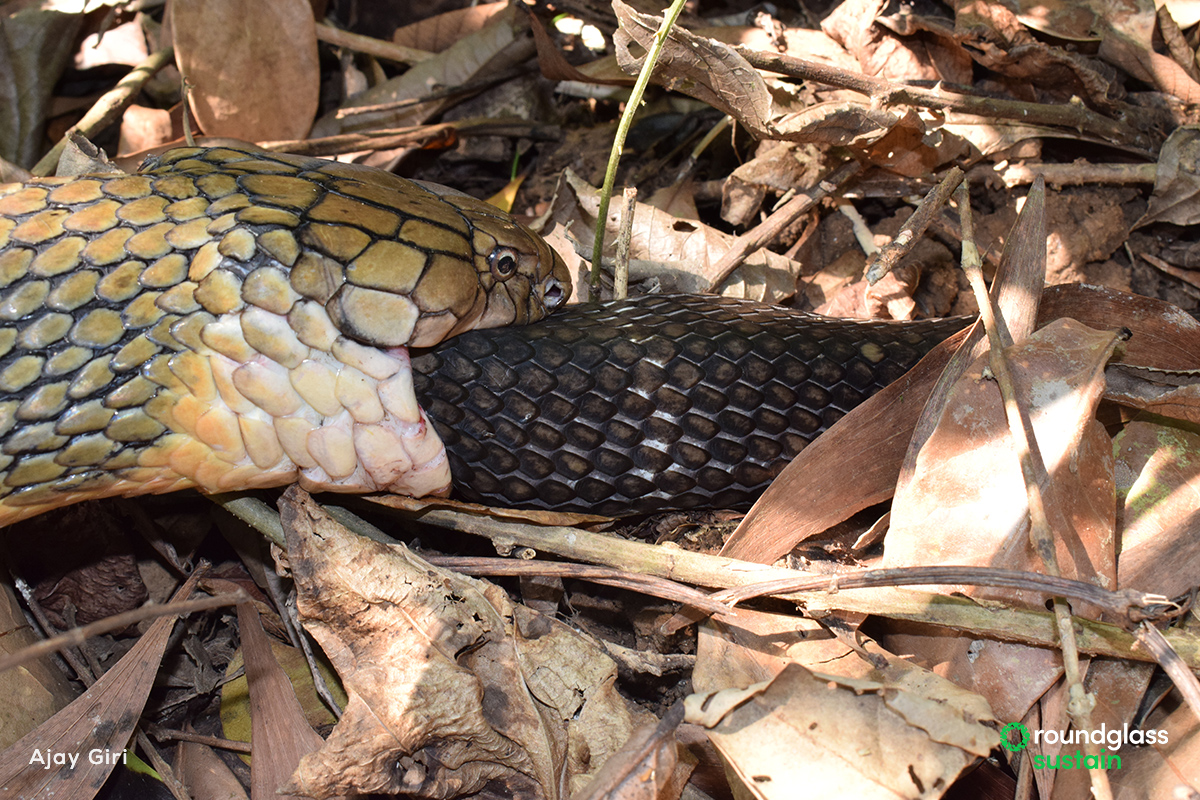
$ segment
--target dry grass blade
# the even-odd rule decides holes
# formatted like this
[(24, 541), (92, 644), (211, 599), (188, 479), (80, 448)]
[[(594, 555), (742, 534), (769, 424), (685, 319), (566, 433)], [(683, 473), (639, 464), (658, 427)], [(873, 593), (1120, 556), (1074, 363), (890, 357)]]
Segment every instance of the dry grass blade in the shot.
[(286, 675), (275, 660), (265, 633), (253, 605), (242, 604), (238, 606), (238, 619), (250, 696), (253, 754), (251, 764), (251, 793), (253, 797), (274, 797), (283, 799), (293, 797), (280, 791), (289, 779), (303, 756), (321, 747), (324, 741), (309, 725)]
[[(158, 619), (124, 657), (71, 704), (0, 754), (0, 785), (9, 797), (25, 800), (48, 797), (70, 800), (85, 800), (93, 796), (122, 757), (148, 697), (175, 622), (174, 616)], [(177, 597), (189, 596), (199, 576), (196, 572), (179, 590)]]

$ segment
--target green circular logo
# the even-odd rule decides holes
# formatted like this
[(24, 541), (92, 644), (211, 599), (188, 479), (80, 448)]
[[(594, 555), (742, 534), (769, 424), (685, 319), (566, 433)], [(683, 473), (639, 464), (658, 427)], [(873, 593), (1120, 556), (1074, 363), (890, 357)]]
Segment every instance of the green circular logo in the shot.
[[(1030, 732), (1021, 722), (1013, 722), (1006, 725), (1001, 731), (1001, 746), (1005, 749), (1011, 752), (1017, 752), (1025, 748), (1030, 739)], [(1019, 742), (1013, 742), (1011, 736), (1015, 732), (1019, 732), (1020, 736)]]

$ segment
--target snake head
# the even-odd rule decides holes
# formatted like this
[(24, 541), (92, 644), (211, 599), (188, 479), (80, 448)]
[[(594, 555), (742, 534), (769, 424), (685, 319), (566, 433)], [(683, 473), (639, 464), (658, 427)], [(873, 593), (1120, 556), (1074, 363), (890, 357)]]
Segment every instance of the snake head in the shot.
[(488, 295), (487, 309), (476, 327), (482, 328), (536, 322), (565, 304), (572, 289), (570, 274), (564, 261), (546, 241), (518, 223), (505, 220), (489, 221), (477, 223), (475, 236), (477, 253), (489, 252), (481, 259), (476, 257), (481, 283)]
[[(571, 293), (572, 282), (565, 262), (542, 238), (504, 212), (480, 200), (437, 185), (407, 181), (385, 173), (340, 164), (324, 169), (357, 181), (340, 183), (339, 190), (370, 203), (391, 206), (403, 220), (393, 238), (378, 240), (352, 258), (332, 281), (323, 275), (318, 282), (335, 290), (328, 295), (299, 292), (323, 301), (332, 321), (343, 333), (363, 343), (382, 347), (405, 346), (428, 347), (467, 330), (534, 323), (565, 304)], [(310, 222), (308, 234), (301, 241), (315, 242), (322, 237)], [(293, 269), (293, 285), (306, 271)], [(330, 254), (327, 242), (316, 245)]]
[(528, 324), (542, 319), (565, 304), (572, 290), (571, 276), (564, 261), (545, 240), (503, 212), (488, 204), (465, 195), (449, 194), (442, 199), (460, 210), (472, 223), (476, 273), (486, 298), (484, 310), (473, 325), (454, 331)]

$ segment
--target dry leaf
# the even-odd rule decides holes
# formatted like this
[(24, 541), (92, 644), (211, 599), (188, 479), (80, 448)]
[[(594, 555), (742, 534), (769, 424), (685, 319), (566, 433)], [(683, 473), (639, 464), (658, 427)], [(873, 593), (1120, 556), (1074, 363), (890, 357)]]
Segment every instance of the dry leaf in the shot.
[(713, 696), (693, 695), (687, 699), (688, 720), (710, 727), (710, 737), (749, 797), (792, 798), (800, 786), (806, 798), (938, 798), (961, 771), (1000, 743), (998, 733), (982, 723), (993, 718), (983, 699), (892, 657), (886, 670), (870, 677), (848, 678), (812, 672), (794, 663), (771, 681), (743, 690), (730, 689), (731, 701), (724, 704), (722, 691)]
[[(127, 746), (144, 707), (175, 622), (175, 616), (166, 616), (156, 620), (133, 648), (71, 704), (0, 754), (0, 785), (9, 797), (19, 800), (53, 797), (57, 800), (90, 800), (122, 758), (122, 751)], [(177, 597), (187, 597), (196, 585), (194, 576), (177, 591)], [(87, 758), (92, 752), (102, 757)]]
[(1130, 407), (1159, 414), (1179, 420), (1200, 424), (1200, 376), (1194, 372), (1180, 372), (1146, 369), (1123, 364), (1113, 364), (1106, 370), (1107, 386), (1105, 394), (1106, 398)]
[(772, 679), (790, 663), (796, 663), (811, 669), (827, 669), (830, 662), (850, 655), (851, 651), (845, 644), (827, 634), (827, 629), (815, 620), (789, 615), (767, 613), (744, 608), (736, 608), (721, 619), (709, 618), (700, 627), (697, 645), (696, 663), (692, 675), (692, 690), (699, 693), (715, 692), (728, 687), (744, 687)]
[[(726, 251), (733, 237), (709, 227), (698, 220), (682, 219), (660, 211), (644, 203), (638, 203), (635, 207), (630, 257), (637, 260), (630, 265), (630, 279), (658, 278), (665, 292), (701, 293), (708, 290), (713, 276), (711, 271)], [(752, 254), (719, 289), (721, 295), (777, 303), (794, 294), (795, 278), (801, 268), (796, 262), (764, 249)], [(600, 193), (568, 169), (564, 172), (548, 219), (560, 230), (569, 226), (572, 232), (594, 230)], [(610, 257), (615, 247), (619, 211), (615, 206), (610, 209), (606, 239), (606, 257)]]
[(0, 106), (6, 110), (0, 117), (0, 157), (26, 167), (33, 165), (42, 153), (42, 134), (54, 87), (62, 73), (72, 60), (75, 36), (83, 19), (82, 15), (32, 7), (0, 16), (0, 68)]
[(1200, 506), (1200, 433), (1195, 427), (1147, 415), (1145, 419), (1131, 421), (1114, 439), (1113, 446), (1116, 453), (1119, 497), (1118, 516), (1122, 523), (1118, 574), (1120, 587), (1164, 594), (1170, 597), (1182, 595), (1200, 584), (1200, 516), (1195, 512)]
[(952, 23), (936, 17), (924, 17), (912, 10), (884, 17), (883, 13), (893, 5), (879, 0), (849, 0), (839, 4), (821, 23), (821, 28), (835, 41), (841, 43), (858, 62), (860, 70), (865, 74), (899, 82), (923, 80), (956, 83), (969, 83), (971, 79), (971, 64), (969, 55), (955, 39)]
[(501, 1), (451, 10), (396, 29), (392, 36), (393, 43), (429, 52), (441, 52), (465, 37), (485, 27), (499, 13), (508, 7), (509, 3)]
[(1109, 30), (1102, 42), (1098, 55), (1141, 80), (1154, 86), (1162, 92), (1173, 95), (1185, 104), (1192, 105), (1200, 101), (1200, 85), (1178, 64), (1169, 57), (1154, 52), (1149, 45)]
[[(878, 142), (898, 123), (899, 117), (889, 111), (854, 101), (831, 101), (807, 106), (798, 111), (781, 115), (774, 123), (775, 138), (826, 145), (865, 148)], [(921, 125), (918, 118), (916, 124)]]
[[(0, 752), (17, 741), (71, 702), (77, 693), (49, 655), (16, 669), (0, 671), (0, 696), (8, 699), (0, 705)], [(0, 587), (0, 654), (8, 655), (36, 643), (37, 639), (10, 585), (6, 583)]]
[[(294, 696), (300, 704), (306, 727), (317, 730), (335, 723), (336, 717), (317, 693), (308, 662), (303, 651), (286, 644), (276, 636), (286, 636), (286, 631), (273, 629), (282, 626), (276, 617), (274, 626), (268, 609), (259, 608), (259, 623), (269, 632), (270, 658), (283, 672)], [(236, 653), (226, 668), (226, 680), (221, 687), (220, 719), (223, 735), (230, 740), (250, 743), (252, 739), (253, 713), (252, 699), (246, 675), (243, 648)], [(343, 706), (347, 700), (328, 664), (318, 661), (318, 668), (336, 703)], [(234, 584), (224, 591), (232, 591)]]
[(596, 645), (560, 623), (510, 603), (499, 587), (432, 567), (401, 546), (391, 547), (351, 535), (295, 486), (286, 493), (281, 506), (301, 618), (337, 668), (350, 698), (342, 718), (321, 750), (304, 758), (288, 790), (323, 798), (339, 792), (399, 792), (428, 797), (471, 795), (559, 798), (580, 783), (629, 737), (636, 723), (615, 690), (616, 666)]
[(1128, 2), (1116, 0), (1020, 0), (1016, 3), (1018, 19), (1030, 28), (1062, 39), (1076, 41), (1096, 41), (1104, 28), (1110, 26), (1129, 35), (1149, 41), (1155, 18), (1154, 3), (1143, 0)]
[[(987, 359), (981, 359), (959, 380), (941, 414), (937, 428), (917, 458), (917, 474), (892, 503), (891, 526), (885, 544), (884, 564), (889, 567), (941, 564), (974, 564), (1040, 571), (1040, 563), (1029, 550), (1025, 485), (1013, 450), (998, 388), (983, 375)], [(1039, 447), (1055, 487), (1057, 501), (1073, 511), (1074, 528), (1085, 550), (1066, 540), (1069, 532), (1061, 531), (1059, 559), (1065, 574), (1083, 581), (1100, 577), (1102, 585), (1113, 586), (1115, 577), (1111, 464), (1109, 440), (1093, 416), (1103, 390), (1103, 370), (1118, 340), (1115, 333), (1094, 331), (1071, 320), (1059, 320), (1034, 334), (1027, 343), (1005, 350), (1018, 395), (1031, 419)], [(1041, 594), (1027, 599), (1041, 608)]]
[(232, 771), (215, 751), (206, 745), (193, 742), (181, 742), (178, 747), (176, 758), (172, 766), (180, 780), (196, 800), (249, 800), (246, 792)]
[(256, 752), (251, 762), (251, 793), (253, 797), (277, 797), (284, 800), (290, 797), (280, 790), (293, 772), (303, 756), (321, 747), (324, 740), (309, 726), (286, 674), (273, 657), (270, 645), (254, 607), (249, 604), (241, 604), (237, 608), (251, 708), (252, 742)]
[(303, 138), (311, 128), (318, 106), (320, 81), (315, 23), (307, 0), (259, 0), (250, 4), (236, 0), (188, 0), (171, 4), (176, 64), (190, 85), (189, 104), (204, 133), (255, 142)]
[(1045, 288), (1039, 315), (1039, 325), (1060, 317), (1069, 317), (1097, 329), (1127, 328), (1131, 333), (1129, 340), (1122, 345), (1120, 359), (1121, 363), (1163, 371), (1182, 372), (1200, 370), (1200, 322), (1178, 307), (1165, 301), (1101, 287), (1080, 285), (1061, 285)]
[[(892, 505), (891, 528), (885, 540), (884, 566), (895, 567), (941, 564), (992, 566), (1041, 572), (1044, 568), (1030, 546), (1026, 492), (995, 383), (982, 377), (982, 359), (958, 381), (941, 413), (937, 427), (921, 449), (912, 478), (900, 488)], [(1056, 529), (1057, 558), (1063, 575), (1115, 589), (1115, 517), (1111, 442), (1093, 414), (1103, 389), (1103, 369), (1117, 341), (1115, 334), (1094, 331), (1071, 320), (1058, 320), (1006, 352), (1017, 391), (1030, 416), (1054, 491), (1047, 494), (1047, 505), (1070, 521), (1070, 529)], [(887, 637), (888, 648), (910, 654), (947, 677), (986, 696), (1002, 720), (1021, 720), (1031, 703), (1057, 679), (1061, 666), (1056, 653), (1002, 642), (975, 643), (934, 633), (929, 635)], [(983, 590), (967, 586), (965, 593), (1041, 608), (1043, 596), (1008, 590)]]
[[(1121, 730), (1126, 724), (1135, 728), (1139, 706), (1155, 672), (1156, 664), (1095, 658), (1083, 663), (1086, 670), (1084, 689), (1099, 700), (1091, 712), (1093, 728), (1103, 727), (1107, 730)], [(1034, 770), (1041, 796), (1062, 800), (1093, 800), (1090, 780), (1086, 770)], [(1070, 723), (1068, 712), (1069, 691), (1065, 681), (1057, 683), (1041, 702), (1043, 713), (1037, 727), (1066, 731)], [(1026, 748), (1030, 755), (1041, 753), (1052, 758), (1059, 754), (1072, 755), (1081, 748), (1077, 745), (1049, 744), (1043, 740)], [(1139, 748), (1123, 747), (1114, 750), (1111, 741), (1106, 741), (1104, 749), (1125, 758), (1132, 755)], [(1126, 770), (1123, 762), (1122, 769), (1109, 771), (1110, 780)], [(1138, 775), (1139, 783), (1150, 773), (1143, 771)]]
[[(676, 25), (669, 33), (666, 44), (655, 70), (655, 80), (666, 88), (683, 92), (736, 118), (757, 138), (769, 138), (772, 132), (769, 123), (774, 114), (771, 97), (760, 75), (746, 60), (728, 45), (696, 35)], [(618, 60), (625, 73), (637, 74), (661, 24), (661, 18), (640, 13), (619, 0), (612, 1), (620, 26), (613, 38)], [(643, 55), (637, 56), (630, 49), (631, 43), (641, 47)]]
[[(535, 46), (523, 36), (527, 24), (524, 15), (510, 8), (495, 15), (483, 28), (461, 39), (444, 51), (411, 67), (404, 73), (356, 95), (343, 104), (341, 111), (363, 106), (394, 104), (423, 97), (436, 89), (460, 85), (474, 79), (500, 72), (532, 55)], [(351, 114), (331, 114), (321, 118), (313, 128), (313, 137), (335, 135), (354, 131), (404, 127), (419, 124), (453, 104), (453, 100), (438, 100), (394, 109)]]
[(1154, 188), (1145, 214), (1134, 227), (1140, 227), (1156, 222), (1165, 222), (1177, 225), (1188, 226), (1200, 223), (1200, 205), (1196, 202), (1200, 193), (1200, 166), (1197, 161), (1200, 154), (1200, 125), (1183, 125), (1173, 131), (1164, 144), (1159, 155)]
[(678, 759), (679, 748), (674, 734), (683, 717), (683, 705), (677, 702), (660, 721), (649, 721), (640, 726), (620, 749), (612, 755), (586, 788), (572, 795), (571, 800), (676, 800), (695, 764), (689, 762), (680, 769)]
[(1193, 711), (1183, 702), (1170, 702), (1159, 705), (1144, 722), (1143, 728), (1164, 731), (1166, 735), (1164, 743), (1151, 746), (1122, 749), (1121, 770), (1109, 770), (1115, 800), (1140, 800), (1147, 797), (1193, 797), (1200, 789), (1200, 781), (1196, 776), (1200, 775), (1200, 730)]

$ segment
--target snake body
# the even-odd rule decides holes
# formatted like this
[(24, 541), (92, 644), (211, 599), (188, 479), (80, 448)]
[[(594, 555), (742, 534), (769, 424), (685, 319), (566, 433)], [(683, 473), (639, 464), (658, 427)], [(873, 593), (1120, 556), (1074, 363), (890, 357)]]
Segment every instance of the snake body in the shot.
[(936, 344), (968, 324), (967, 318), (914, 322), (866, 322), (834, 319), (750, 301), (699, 295), (651, 295), (598, 305), (574, 306), (529, 327), (468, 332), (412, 359), (417, 396), (447, 446), (457, 497), (490, 505), (529, 507), (617, 516), (689, 508), (735, 508), (749, 505), (804, 446), (858, 404), (902, 375)]
[[(455, 486), (465, 499), (616, 514), (747, 501), (813, 436), (904, 369), (961, 323), (900, 325), (848, 323), (715, 298), (655, 298), (581, 309), (535, 324), (570, 296), (566, 266), (543, 240), (488, 204), (368, 168), (232, 148), (182, 148), (149, 162), (136, 174), (97, 174), (0, 186), (0, 526), (79, 500), (198, 487), (211, 493), (299, 482), (312, 490), (436, 494)], [(435, 348), (419, 356), (412, 371), (407, 347)]]

